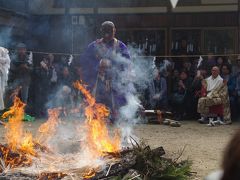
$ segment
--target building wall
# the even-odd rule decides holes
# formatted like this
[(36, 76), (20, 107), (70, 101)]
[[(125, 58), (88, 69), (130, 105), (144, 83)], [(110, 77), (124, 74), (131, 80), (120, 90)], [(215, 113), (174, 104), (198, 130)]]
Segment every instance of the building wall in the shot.
[[(40, 50), (49, 50), (55, 52), (81, 53), (84, 48), (90, 42), (98, 37), (99, 28), (102, 22), (106, 20), (111, 20), (116, 24), (117, 30), (117, 35), (121, 34), (121, 31), (142, 30), (150, 31), (156, 29), (160, 29), (165, 31), (164, 47), (165, 46), (164, 54), (170, 54), (170, 49), (173, 29), (197, 29), (202, 30), (216, 28), (233, 28), (237, 29), (238, 23), (237, 12), (218, 12), (216, 13), (196, 13), (192, 14), (186, 13), (150, 14), (128, 15), (112, 15), (110, 16), (105, 14), (97, 15), (49, 15), (42, 16), (36, 15), (33, 20), (35, 29), (34, 35), (38, 40)], [(40, 28), (43, 29), (41, 33), (37, 34), (35, 30)], [(234, 41), (234, 52), (237, 47), (237, 43)]]
[(30, 42), (31, 38), (29, 31), (29, 17), (27, 14), (13, 11), (8, 9), (1, 9), (0, 7), (0, 41), (2, 46), (13, 48), (15, 47), (16, 43), (21, 42)]
[[(15, 41), (25, 41), (34, 49), (41, 51), (80, 53), (87, 44), (98, 37), (98, 30), (102, 22), (106, 20), (112, 20), (116, 25), (120, 38), (127, 30), (133, 34), (143, 30), (150, 33), (156, 34), (161, 32), (164, 37), (163, 43), (165, 47), (163, 51), (165, 55), (170, 53), (172, 40), (174, 39), (174, 33), (175, 29), (198, 29), (200, 32), (201, 48), (204, 49), (204, 34), (206, 29), (219, 28), (234, 28), (237, 32), (238, 24), (238, 0), (179, 0), (177, 7), (173, 9), (169, 0), (158, 1), (154, 0), (121, 0), (117, 1), (109, 0), (52, 0), (0, 0), (0, 32), (11, 31), (12, 35), (11, 40)], [(238, 43), (235, 42), (235, 50)], [(15, 43), (10, 42), (11, 46)]]
[[(48, 20), (50, 29), (48, 38), (46, 38), (50, 43), (45, 42), (40, 38), (42, 40), (41, 44), (47, 44), (55, 51), (60, 51), (76, 53), (80, 53), (86, 44), (94, 39), (98, 36), (98, 30), (101, 23), (106, 20), (112, 20), (116, 25), (120, 35), (124, 33), (119, 32), (128, 30), (137, 29), (145, 30), (158, 29), (164, 30), (165, 34), (164, 47), (165, 45), (164, 54), (171, 53), (170, 49), (173, 33), (173, 29), (178, 28), (192, 29), (193, 28), (201, 29), (212, 28), (238, 28), (238, 0), (179, 0), (176, 8), (174, 10), (171, 6), (170, 0), (159, 1), (153, 0), (121, 0), (117, 1), (107, 0), (67, 0), (32, 0), (30, 4), (30, 12), (34, 15), (35, 19), (47, 16), (50, 18)], [(199, 33), (203, 35), (199, 38), (204, 39), (204, 32), (202, 31)], [(202, 40), (200, 46), (203, 48), (204, 41)], [(236, 47), (234, 47), (235, 52)]]

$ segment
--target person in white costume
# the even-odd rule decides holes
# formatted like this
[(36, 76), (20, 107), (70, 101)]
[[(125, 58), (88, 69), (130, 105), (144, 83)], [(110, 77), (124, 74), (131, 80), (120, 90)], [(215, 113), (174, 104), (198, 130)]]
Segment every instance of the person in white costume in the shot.
[(9, 52), (6, 48), (2, 47), (0, 47), (0, 110), (4, 110), (5, 109), (4, 102), (4, 97), (5, 91), (7, 84), (8, 78), (8, 74), (10, 66), (10, 61)]

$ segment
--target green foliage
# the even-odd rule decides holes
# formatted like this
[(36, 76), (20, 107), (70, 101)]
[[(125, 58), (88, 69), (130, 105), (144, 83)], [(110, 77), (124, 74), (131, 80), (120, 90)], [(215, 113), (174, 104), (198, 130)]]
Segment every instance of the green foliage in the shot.
[(113, 176), (115, 177), (112, 177), (108, 180), (122, 180), (121, 176)]
[(191, 174), (191, 162), (188, 160), (177, 163), (176, 160), (169, 159), (162, 157), (162, 154), (159, 154), (160, 151), (151, 150), (149, 146), (147, 146), (143, 143), (139, 144), (141, 145), (137, 144), (134, 149), (135, 153), (137, 156), (136, 160), (136, 164), (134, 168), (135, 169), (141, 174), (144, 176), (144, 179), (148, 179), (153, 180), (151, 179), (168, 180), (188, 180)]
[(127, 180), (131, 179), (138, 180), (189, 180), (191, 177), (191, 167), (192, 163), (188, 160), (183, 161), (179, 162), (178, 161), (182, 154), (184, 150), (180, 151), (178, 156), (176, 159), (172, 159), (166, 158), (163, 156), (165, 152), (162, 147), (156, 148), (157, 149), (152, 149), (148, 146), (143, 143), (143, 142), (139, 144), (133, 138), (132, 140), (133, 149), (132, 154), (136, 157), (135, 160), (135, 164), (130, 170), (129, 168), (127, 173), (123, 173), (116, 175), (118, 176), (113, 176), (108, 179), (113, 180)]
[(162, 174), (156, 174), (151, 177), (156, 178), (162, 180), (186, 180), (190, 178), (191, 164), (189, 161), (185, 161), (178, 164), (168, 164), (165, 169), (160, 173)]

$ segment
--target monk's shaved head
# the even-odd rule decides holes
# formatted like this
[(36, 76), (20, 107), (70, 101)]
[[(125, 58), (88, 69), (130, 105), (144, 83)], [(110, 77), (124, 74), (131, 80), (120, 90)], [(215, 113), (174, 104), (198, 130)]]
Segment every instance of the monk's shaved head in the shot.
[(220, 71), (219, 67), (215, 66), (211, 69), (219, 72), (220, 72)]
[(115, 26), (113, 22), (109, 21), (104, 21), (106, 22), (103, 22), (101, 26), (102, 26), (102, 28), (106, 27), (110, 27), (115, 28)]
[(104, 22), (103, 22), (101, 26), (101, 30), (102, 36), (105, 42), (111, 41), (115, 36), (116, 29), (114, 23), (110, 21), (106, 21)]
[(215, 65), (212, 69), (212, 75), (215, 79), (220, 73), (220, 69), (216, 66)]

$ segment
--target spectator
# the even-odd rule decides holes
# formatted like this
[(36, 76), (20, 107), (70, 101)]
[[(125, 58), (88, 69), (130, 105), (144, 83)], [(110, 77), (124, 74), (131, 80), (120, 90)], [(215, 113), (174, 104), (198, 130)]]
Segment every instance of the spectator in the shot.
[(214, 66), (216, 66), (216, 62), (214, 57), (212, 53), (209, 53), (207, 59), (204, 59), (199, 67), (200, 70), (204, 70), (207, 71), (207, 76), (210, 76), (211, 75), (211, 71)]
[[(75, 89), (73, 89), (73, 100), (74, 106), (75, 108), (79, 107), (82, 102), (83, 98), (83, 96), (81, 92)], [(74, 72), (73, 77), (73, 81), (78, 81), (76, 80), (82, 81), (82, 68), (80, 66), (76, 66), (72, 69), (74, 69), (73, 74)]]
[(8, 50), (2, 47), (0, 47), (0, 111), (4, 110), (5, 109), (4, 100), (5, 90), (7, 85), (8, 77), (8, 73), (10, 65), (10, 58), (8, 52)]
[(62, 71), (60, 75), (59, 85), (62, 86), (68, 86), (70, 88), (72, 87), (73, 79), (73, 78), (72, 74), (71, 74), (68, 66), (64, 66), (62, 69)]
[(50, 72), (51, 77), (50, 80), (50, 86), (49, 93), (51, 94), (55, 92), (56, 91), (56, 87), (58, 79), (58, 74), (57, 72), (59, 71), (59, 67), (55, 61), (55, 58), (53, 54), (48, 54), (47, 59), (48, 57), (48, 64)]
[(231, 73), (231, 69), (230, 65), (223, 65), (221, 70), (222, 74), (223, 75), (221, 75), (223, 79), (227, 84), (229, 97), (230, 103), (231, 113), (234, 117), (236, 116), (237, 108), (236, 109), (237, 105), (237, 100), (236, 83), (236, 76), (232, 75)]
[(231, 115), (229, 105), (229, 99), (227, 87), (225, 83), (223, 83), (223, 79), (221, 78), (219, 74), (220, 72), (218, 67), (214, 66), (212, 69), (212, 75), (208, 78), (206, 80), (207, 85), (206, 86), (206, 90), (207, 94), (206, 97), (201, 97), (198, 102), (198, 111), (201, 115), (201, 120), (200, 118), (199, 122), (204, 122), (206, 117), (209, 115), (210, 111), (209, 112), (211, 106), (218, 105), (222, 105), (223, 107), (223, 122), (220, 122), (220, 117), (218, 117), (218, 121), (222, 124), (230, 124), (231, 122)]
[(231, 73), (231, 69), (230, 65), (223, 65), (222, 68), (221, 72), (222, 72), (221, 76), (226, 83), (227, 83), (229, 95), (232, 96), (232, 95), (236, 95), (236, 76), (235, 76)]
[(203, 58), (201, 57), (197, 58), (199, 59), (193, 59), (192, 68), (193, 72), (195, 73), (194, 76), (195, 77), (199, 67), (197, 66), (199, 65), (202, 63), (199, 64), (199, 61)]
[(160, 74), (159, 70), (155, 69), (154, 74), (154, 78), (151, 84), (150, 83), (149, 91), (149, 95), (150, 97), (148, 98), (150, 102), (151, 106), (151, 109), (167, 109), (167, 100), (168, 102), (167, 95), (167, 86), (166, 79)]
[(172, 74), (171, 83), (171, 91), (172, 93), (174, 89), (177, 89), (177, 85), (179, 81), (179, 71), (176, 69), (174, 69)]
[(223, 65), (228, 63), (226, 61), (223, 57), (220, 56), (216, 58), (216, 66), (221, 70)]
[(187, 72), (190, 77), (192, 78), (196, 75), (195, 74), (191, 61), (187, 60), (183, 62), (183, 70)]
[(22, 43), (19, 43), (17, 46), (17, 53), (13, 55), (11, 59), (12, 59), (10, 67), (9, 82), (13, 89), (21, 88), (20, 92), (22, 101), (27, 104), (28, 100), (28, 93), (31, 80), (32, 66), (32, 55), (27, 53), (26, 45)]
[[(234, 107), (239, 107), (240, 103), (240, 72), (238, 72), (238, 74), (236, 76), (236, 101), (237, 105)], [(239, 116), (240, 113), (238, 112), (237, 116)]]
[(190, 97), (192, 97), (191, 100), (191, 105), (189, 109), (190, 113), (190, 118), (194, 118), (199, 116), (199, 114), (197, 112), (197, 107), (198, 101), (201, 96), (202, 82), (206, 77), (206, 72), (205, 70), (201, 70), (199, 71), (198, 72), (196, 76), (195, 76), (191, 86)]
[(61, 86), (58, 92), (57, 92), (53, 101), (54, 101), (54, 106), (56, 107), (60, 107), (62, 111), (62, 115), (65, 116), (66, 116), (70, 113), (73, 106), (72, 91), (73, 90), (69, 87), (65, 85), (64, 85), (62, 86)]
[(224, 80), (229, 81), (229, 80), (231, 77), (231, 69), (230, 65), (226, 64), (223, 64), (221, 67), (221, 76), (223, 79)]
[(226, 149), (223, 161), (223, 167), (224, 171), (223, 176), (221, 180), (239, 180), (240, 178), (240, 163), (239, 165), (240, 159), (239, 153), (240, 147), (240, 131), (238, 131), (234, 136), (227, 147), (227, 149)]
[(238, 75), (236, 74), (240, 73), (240, 54), (237, 58), (236, 63), (235, 67), (234, 65), (232, 70), (233, 74), (234, 75)]
[(229, 143), (226, 148), (224, 155), (222, 165), (222, 169), (224, 170), (219, 170), (210, 174), (210, 175), (205, 178), (205, 180), (239, 180), (240, 178), (240, 155), (239, 157), (240, 151), (240, 131), (238, 130)]
[(206, 79), (207, 83), (207, 87), (208, 97), (211, 94), (214, 89), (216, 89), (222, 84), (223, 80), (220, 76), (220, 72), (218, 67), (214, 66), (212, 69), (212, 75), (208, 78)]
[(80, 66), (76, 66), (74, 67), (73, 68), (73, 77), (74, 81), (80, 80), (81, 82), (82, 78), (82, 68)]
[(58, 88), (56, 92), (53, 95), (52, 100), (49, 106), (58, 107), (60, 107), (62, 110), (62, 114), (63, 116), (67, 116), (70, 112), (73, 107), (73, 91), (72, 87), (73, 79), (72, 75), (69, 70), (69, 68), (68, 66), (64, 66), (61, 70), (60, 74), (59, 75), (59, 79), (57, 87)]
[(38, 83), (36, 84), (37, 88), (37, 94), (36, 101), (38, 105), (38, 108), (36, 109), (37, 113), (36, 115), (40, 116), (44, 116), (47, 115), (47, 112), (45, 108), (45, 104), (47, 103), (48, 97), (50, 94), (50, 87), (52, 74), (52, 70), (51, 68), (49, 59), (46, 57), (45, 56), (41, 62), (40, 61), (39, 67), (36, 68), (36, 74)]
[(186, 71), (182, 71), (180, 74), (179, 81), (174, 85), (173, 94), (171, 98), (171, 104), (173, 108), (175, 115), (176, 119), (179, 120), (180, 120), (186, 116), (186, 111), (188, 107), (186, 106), (189, 101), (189, 92), (191, 85), (192, 81), (190, 77), (188, 75)]

